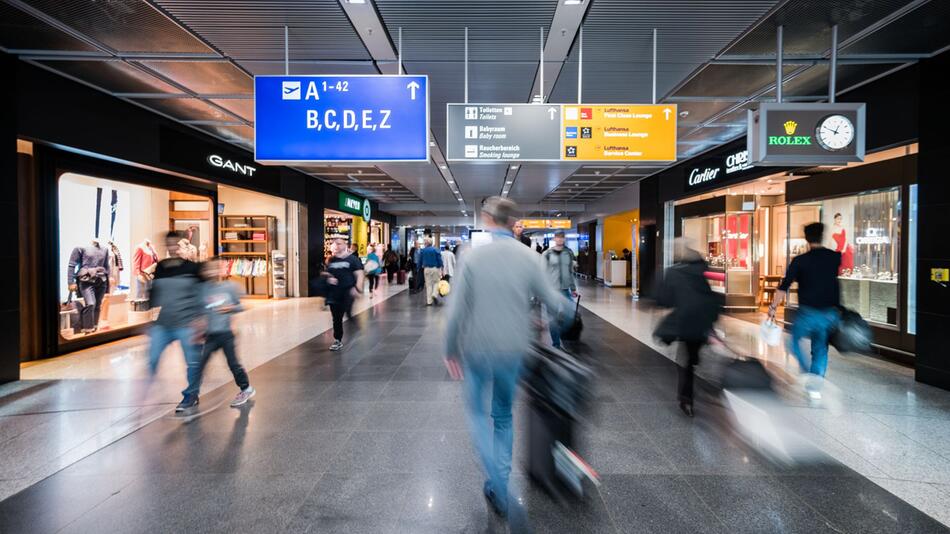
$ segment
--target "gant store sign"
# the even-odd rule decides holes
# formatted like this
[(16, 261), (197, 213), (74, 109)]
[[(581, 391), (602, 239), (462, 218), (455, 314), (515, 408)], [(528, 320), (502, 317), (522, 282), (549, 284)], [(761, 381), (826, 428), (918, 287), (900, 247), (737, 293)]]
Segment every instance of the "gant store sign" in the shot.
[(747, 150), (742, 150), (719, 157), (701, 161), (699, 165), (688, 168), (686, 172), (686, 190), (690, 191), (715, 185), (724, 179), (743, 175), (753, 167), (749, 161), (749, 154)]

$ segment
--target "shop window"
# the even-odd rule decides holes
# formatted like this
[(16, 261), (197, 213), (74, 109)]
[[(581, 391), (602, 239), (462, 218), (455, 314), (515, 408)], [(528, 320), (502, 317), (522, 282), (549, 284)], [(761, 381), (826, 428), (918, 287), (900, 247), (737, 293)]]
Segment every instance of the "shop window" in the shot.
[[(59, 263), (60, 337), (66, 341), (147, 323), (155, 312), (148, 307), (148, 292), (157, 261), (166, 257), (165, 235), (171, 228), (186, 231), (180, 251), (200, 261), (213, 249), (209, 198), (201, 197), (66, 172), (59, 178)], [(176, 211), (176, 202), (182, 200), (193, 203), (186, 212)]]
[[(859, 312), (866, 320), (876, 323), (897, 326), (899, 299), (900, 231), (901, 209), (899, 188), (793, 205), (789, 209), (789, 235), (788, 246), (790, 258), (807, 251), (807, 244), (804, 240), (803, 225), (820, 220), (825, 224), (825, 246), (842, 254), (839, 276), (842, 305)], [(797, 305), (797, 298), (793, 287), (790, 304)]]
[(908, 294), (907, 303), (907, 332), (910, 334), (916, 334), (916, 311), (917, 259), (917, 229), (918, 211), (917, 207), (918, 201), (917, 197), (918, 193), (918, 188), (917, 184), (912, 184), (909, 189), (908, 267), (907, 278), (907, 290)]

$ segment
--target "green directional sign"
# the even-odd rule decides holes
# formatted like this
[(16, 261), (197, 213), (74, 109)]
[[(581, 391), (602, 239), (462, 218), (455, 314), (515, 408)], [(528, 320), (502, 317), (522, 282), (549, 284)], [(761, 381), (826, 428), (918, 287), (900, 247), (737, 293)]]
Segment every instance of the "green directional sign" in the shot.
[(371, 219), (372, 213), (371, 205), (369, 200), (341, 191), (340, 190), (338, 204), (339, 210), (348, 213), (361, 216), (367, 223)]

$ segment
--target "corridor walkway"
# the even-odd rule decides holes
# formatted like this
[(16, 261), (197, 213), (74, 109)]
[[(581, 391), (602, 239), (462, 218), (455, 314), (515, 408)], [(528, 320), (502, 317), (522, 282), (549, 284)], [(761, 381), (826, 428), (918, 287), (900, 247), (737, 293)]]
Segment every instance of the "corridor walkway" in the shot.
[[(179, 393), (186, 383), (184, 358), (177, 344), (166, 350), (154, 385), (146, 390), (148, 375), (146, 363), (147, 337), (138, 336), (54, 358), (26, 364), (21, 370), (21, 381), (0, 385), (0, 495), (3, 499), (45, 478), (169, 412), (181, 399)], [(234, 322), (242, 363), (249, 369), (253, 369), (329, 328), (331, 324), (330, 312), (323, 309), (322, 299), (294, 299), (268, 301), (246, 300), (248, 310), (236, 316)], [(206, 391), (233, 381), (223, 358), (214, 358), (209, 362), (203, 386)], [(381, 284), (382, 300), (405, 291), (408, 286)], [(354, 303), (354, 311), (361, 312), (377, 302), (363, 295)]]
[[(806, 436), (830, 456), (947, 525), (950, 525), (950, 393), (915, 381), (913, 369), (880, 359), (857, 355), (842, 356), (832, 348), (827, 378), (838, 392), (835, 405), (810, 407), (799, 399), (788, 399), (798, 405), (793, 410), (800, 419)], [(663, 311), (658, 311), (647, 301), (633, 301), (629, 289), (609, 288), (593, 283), (582, 283), (584, 307), (661, 353), (671, 357), (671, 350), (657, 343), (651, 334)], [(746, 356), (753, 356), (766, 362), (772, 372), (791, 378), (798, 372), (798, 362), (782, 347), (769, 347), (759, 339), (758, 325), (724, 315), (719, 324), (732, 348)], [(708, 372), (700, 366), (698, 373)]]
[[(441, 362), (444, 307), (425, 307), (419, 298), (402, 293), (371, 307), (349, 322), (346, 349), (336, 354), (326, 350), (331, 338), (326, 332), (296, 346), (250, 372), (259, 395), (241, 410), (221, 405), (194, 421), (160, 418), (0, 503), (0, 531), (5, 532), (384, 532), (504, 532), (506, 528), (489, 513), (481, 495), (481, 476), (467, 435), (460, 396), (461, 384), (449, 380)], [(516, 459), (513, 480), (534, 532), (947, 532), (945, 527), (832, 458), (793, 469), (773, 465), (734, 442), (714, 421), (721, 413), (709, 397), (699, 404), (695, 420), (683, 418), (673, 402), (674, 363), (596, 315), (586, 314), (585, 342), (575, 349), (598, 360), (602, 374), (590, 420), (582, 427), (579, 449), (602, 476), (603, 484), (580, 502), (559, 505), (527, 483), (521, 463), (525, 447), (525, 404), (519, 401), (516, 416)], [(205, 411), (232, 396), (227, 386), (206, 394), (201, 401)]]

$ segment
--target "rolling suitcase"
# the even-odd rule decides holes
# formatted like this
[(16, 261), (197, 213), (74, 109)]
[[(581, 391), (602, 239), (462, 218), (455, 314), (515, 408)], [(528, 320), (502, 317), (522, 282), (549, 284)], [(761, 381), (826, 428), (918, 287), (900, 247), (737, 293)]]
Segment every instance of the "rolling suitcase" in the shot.
[(531, 479), (545, 490), (555, 495), (560, 494), (564, 488), (579, 496), (583, 494), (583, 483), (585, 479), (598, 484), (597, 474), (571, 449), (574, 445), (574, 427), (591, 396), (592, 369), (563, 351), (536, 343), (527, 361), (524, 383), (529, 395), (528, 454), (527, 470)]
[(404, 270), (398, 270), (397, 273), (397, 284), (405, 284), (407, 280), (407, 272)]
[(579, 295), (576, 303), (574, 319), (570, 326), (563, 330), (561, 334), (561, 339), (569, 341), (575, 341), (579, 340), (583, 327), (583, 322), (579, 310), (580, 297)]

